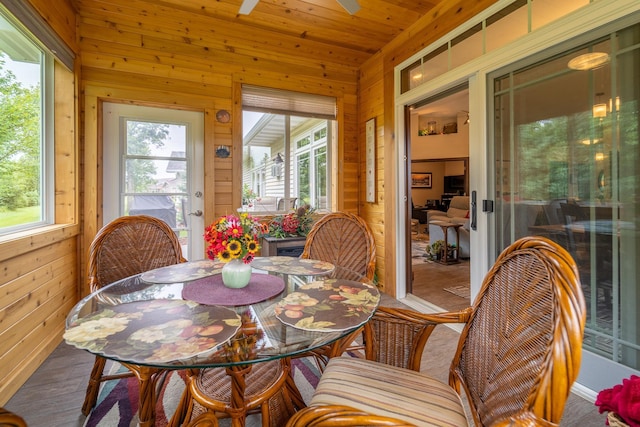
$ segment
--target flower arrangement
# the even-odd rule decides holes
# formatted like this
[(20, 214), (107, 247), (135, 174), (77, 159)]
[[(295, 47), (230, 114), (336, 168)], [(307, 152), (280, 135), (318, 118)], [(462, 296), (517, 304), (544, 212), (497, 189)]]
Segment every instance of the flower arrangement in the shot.
[(313, 224), (313, 219), (312, 215), (315, 210), (307, 205), (297, 209), (296, 211), (283, 215), (275, 216), (269, 224), (268, 231), (270, 236), (278, 238), (281, 238), (297, 236), (306, 236), (309, 232)]
[(260, 248), (258, 240), (267, 231), (266, 227), (247, 213), (241, 213), (239, 216), (229, 215), (221, 217), (215, 222), (206, 228), (204, 236), (205, 241), (208, 245), (206, 251), (208, 258), (213, 260), (216, 259), (226, 262), (236, 259), (241, 259), (246, 264), (250, 263), (253, 259), (255, 254)]
[[(621, 384), (614, 385), (612, 388), (601, 390), (598, 394), (595, 403), (598, 407), (599, 413), (609, 412), (609, 422), (613, 414), (616, 425), (640, 426), (640, 376), (632, 375), (628, 378), (623, 379)], [(614, 425), (610, 422), (609, 424)]]

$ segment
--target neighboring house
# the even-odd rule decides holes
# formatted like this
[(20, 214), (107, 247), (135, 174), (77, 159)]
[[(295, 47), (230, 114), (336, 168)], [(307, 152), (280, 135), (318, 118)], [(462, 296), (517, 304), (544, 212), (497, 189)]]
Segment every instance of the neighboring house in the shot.
[[(285, 121), (285, 115), (265, 114), (251, 128), (244, 132), (243, 148), (244, 152), (243, 173), (243, 183), (253, 190), (257, 197), (249, 207), (255, 212), (269, 212), (287, 210), (294, 207), (308, 204), (317, 209), (323, 210), (327, 208), (326, 204), (327, 194), (329, 190), (326, 167), (329, 129), (333, 126), (331, 121), (296, 116), (292, 115)], [(290, 132), (287, 138), (285, 123), (289, 123)], [(289, 205), (279, 201), (286, 198), (290, 200)], [(287, 148), (286, 140), (290, 141)], [(319, 185), (324, 183), (324, 189)]]

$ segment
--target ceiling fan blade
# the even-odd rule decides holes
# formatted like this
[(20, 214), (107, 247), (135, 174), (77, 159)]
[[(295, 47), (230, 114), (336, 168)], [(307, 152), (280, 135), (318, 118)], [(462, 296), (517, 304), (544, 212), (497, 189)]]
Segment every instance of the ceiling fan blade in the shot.
[(337, 1), (348, 13), (352, 15), (359, 11), (360, 7), (357, 0), (337, 0)]
[(250, 14), (250, 13), (257, 4), (259, 0), (243, 0), (243, 2), (239, 10), (239, 14), (243, 14), (246, 15)]

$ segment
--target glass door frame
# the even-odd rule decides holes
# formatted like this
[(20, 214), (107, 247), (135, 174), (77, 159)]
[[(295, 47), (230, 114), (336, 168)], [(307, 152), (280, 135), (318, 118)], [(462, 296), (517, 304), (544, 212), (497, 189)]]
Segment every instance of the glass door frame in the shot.
[[(441, 44), (449, 35), (444, 37), (395, 67), (394, 81), (395, 105), (395, 133), (397, 142), (406, 139), (404, 107), (467, 81), (469, 85), (470, 145), (469, 149), (470, 167), (470, 193), (475, 190), (478, 204), (477, 229), (471, 241), (471, 250), (475, 255), (471, 264), (471, 294), (472, 300), (478, 292), (482, 279), (493, 263), (496, 253), (494, 216), (489, 203), (485, 212), (481, 205), (484, 200), (492, 201), (494, 187), (490, 177), (494, 175), (488, 142), (491, 138), (487, 125), (487, 74), (535, 54), (543, 54), (561, 43), (575, 38), (591, 39), (593, 31), (615, 22), (622, 28), (638, 19), (640, 4), (629, 0), (615, 0), (608, 2), (595, 2), (548, 25), (542, 30), (533, 31), (498, 51), (485, 54), (405, 93), (401, 93), (401, 71), (430, 49)], [(406, 155), (404, 144), (395, 144), (392, 160), (387, 154), (386, 164), (398, 165), (395, 175), (395, 200), (386, 199), (388, 203), (395, 203), (396, 267), (396, 296), (401, 299), (406, 297), (405, 285), (406, 273), (405, 260), (407, 256), (406, 250), (407, 204), (408, 196), (405, 183), (407, 174)], [(572, 390), (585, 398), (594, 400), (597, 393), (592, 377), (600, 373), (607, 376), (610, 382), (616, 378), (621, 378), (629, 373), (620, 364), (611, 363), (607, 368), (597, 367), (601, 357), (584, 351), (581, 375)]]

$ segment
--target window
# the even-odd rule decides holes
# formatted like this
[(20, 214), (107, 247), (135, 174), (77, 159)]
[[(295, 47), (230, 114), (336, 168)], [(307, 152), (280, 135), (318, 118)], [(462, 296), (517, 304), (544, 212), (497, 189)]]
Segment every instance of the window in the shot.
[(52, 111), (51, 87), (53, 64), (53, 56), (44, 50), (18, 25), (10, 14), (0, 8), (0, 114), (2, 121), (0, 128), (0, 235), (48, 223), (52, 217), (53, 178), (52, 157), (48, 152), (52, 147), (52, 126), (45, 125), (48, 119), (46, 111)]
[[(300, 205), (310, 205), (318, 209), (326, 209), (326, 193), (327, 195), (326, 183), (327, 167), (326, 169), (327, 149), (327, 141), (326, 137), (328, 127), (326, 121), (310, 131), (310, 135), (299, 140), (307, 142), (304, 145), (299, 143), (296, 144), (298, 148), (295, 153), (298, 160), (296, 161), (297, 169), (296, 174), (297, 178), (296, 195)], [(313, 144), (310, 143), (313, 138)]]
[(547, 2), (535, 2), (524, 0), (514, 0), (499, 11), (484, 19), (478, 18), (468, 22), (480, 20), (475, 25), (419, 58), (401, 70), (401, 94), (411, 90), (426, 82), (474, 59), (487, 52), (493, 51), (532, 31), (571, 13), (579, 8), (589, 4), (589, 0), (564, 0), (561, 5), (555, 2), (551, 8)]
[[(598, 356), (598, 364), (608, 361), (623, 365), (635, 371), (640, 368), (640, 340), (637, 332), (639, 268), (638, 264), (640, 209), (637, 193), (640, 183), (640, 134), (638, 130), (640, 57), (640, 23), (610, 33), (579, 46), (567, 44), (564, 51), (545, 59), (529, 58), (491, 74), (495, 170), (496, 225), (498, 240), (497, 252), (524, 235), (544, 235), (566, 248), (576, 261), (587, 306), (587, 318), (583, 347)], [(605, 60), (597, 65), (587, 61), (596, 53)]]
[(331, 177), (327, 165), (329, 160), (331, 135), (335, 134), (335, 116), (336, 102), (334, 98), (248, 86), (243, 86), (243, 208), (254, 211), (265, 212), (287, 211), (293, 208), (305, 205), (318, 209), (330, 209), (328, 200)]

